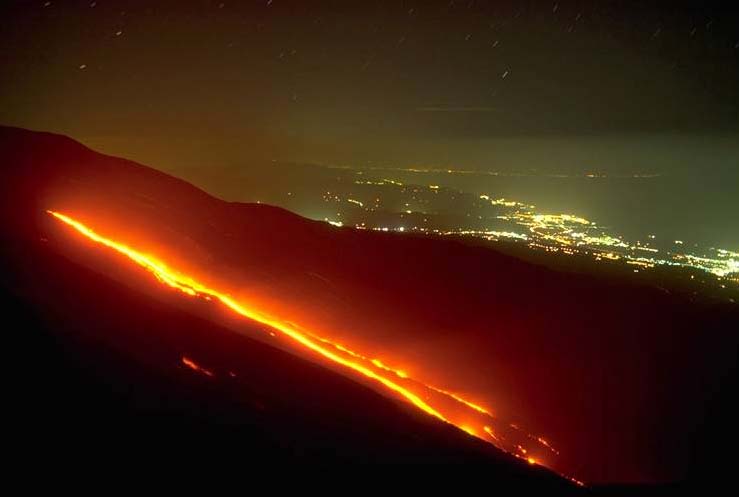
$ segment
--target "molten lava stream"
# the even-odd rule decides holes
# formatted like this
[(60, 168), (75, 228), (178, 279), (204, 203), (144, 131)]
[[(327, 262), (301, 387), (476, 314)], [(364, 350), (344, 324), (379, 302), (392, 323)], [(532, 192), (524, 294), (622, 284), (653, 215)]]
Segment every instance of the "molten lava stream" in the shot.
[[(267, 316), (222, 292), (209, 287), (191, 277), (170, 268), (160, 260), (98, 233), (77, 220), (56, 211), (46, 211), (51, 215), (94, 242), (125, 256), (154, 275), (160, 282), (191, 297), (217, 300), (237, 314), (266, 326), (300, 347), (378, 383), (394, 394), (403, 398), (422, 411), (444, 421), (454, 425), (468, 433), (492, 444), (509, 453), (532, 464), (540, 462), (532, 456), (533, 451), (523, 445), (532, 441), (552, 452), (557, 453), (544, 439), (522, 432), (517, 428), (511, 430), (509, 426), (499, 422), (487, 409), (450, 391), (429, 385), (409, 377), (405, 372), (388, 366), (378, 359), (371, 359), (364, 355), (309, 331), (300, 329), (296, 326), (289, 326), (283, 321)], [(183, 358), (183, 364), (210, 377), (216, 376), (214, 372), (199, 366), (190, 359)]]

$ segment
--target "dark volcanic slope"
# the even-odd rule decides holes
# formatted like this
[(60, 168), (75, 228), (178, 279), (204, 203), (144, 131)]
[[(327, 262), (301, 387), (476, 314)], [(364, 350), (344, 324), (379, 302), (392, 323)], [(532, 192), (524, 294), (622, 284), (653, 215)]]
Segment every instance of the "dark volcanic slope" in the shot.
[[(480, 247), (469, 247), (456, 242), (332, 228), (275, 208), (222, 202), (182, 181), (129, 161), (100, 155), (67, 138), (3, 127), (0, 131), (0, 157), (4, 187), (0, 217), (7, 262), (12, 270), (34, 265), (32, 258), (51, 255), (53, 243), (39, 244), (39, 237), (49, 237), (46, 207), (84, 216), (85, 221), (127, 234), (127, 240), (166, 253), (186, 266), (191, 262), (213, 274), (224, 274), (265, 298), (265, 303), (371, 353), (407, 366), (428, 382), (459, 388), (535, 433), (543, 434), (561, 450), (562, 469), (585, 481), (662, 481), (719, 479), (732, 464), (737, 440), (733, 396), (735, 391), (739, 318), (736, 306), (690, 303), (656, 289), (547, 270)], [(195, 359), (215, 368), (222, 358), (192, 353)], [(183, 374), (176, 353), (169, 351), (165, 363)], [(130, 347), (119, 355), (121, 367), (138, 348)], [(164, 355), (146, 363), (164, 369)], [(373, 452), (357, 441), (355, 455)], [(455, 435), (455, 443), (470, 444), (464, 435)], [(143, 333), (144, 344), (160, 335)], [(72, 300), (77, 289), (60, 293)], [(336, 420), (315, 426), (336, 427)], [(372, 397), (389, 407), (396, 404)], [(207, 350), (208, 339), (198, 349)]]
[[(106, 460), (117, 465), (130, 456), (132, 465), (154, 461), (161, 467), (187, 460), (204, 470), (224, 463), (252, 470), (256, 467), (286, 468), (286, 464), (380, 463), (385, 464), (473, 464), (469, 476), (494, 480), (498, 488), (512, 487), (523, 491), (573, 492), (577, 488), (544, 468), (529, 466), (452, 427), (420, 413), (403, 402), (390, 400), (336, 373), (182, 311), (169, 303), (180, 298), (144, 275), (139, 282), (148, 293), (142, 293), (80, 265), (57, 253), (52, 238), (60, 233), (47, 217), (32, 214), (58, 177), (66, 176), (64, 147), (80, 152), (79, 146), (65, 139), (2, 129), (4, 172), (11, 180), (3, 193), (0, 299), (7, 308), (3, 321), (10, 323), (6, 364), (13, 373), (11, 391), (5, 403), (12, 434), (5, 441), (8, 454), (39, 469), (46, 463), (56, 466)], [(54, 147), (59, 166), (19, 159), (40, 145)], [(186, 357), (213, 372), (212, 377), (187, 367), (181, 360)], [(109, 253), (91, 251), (85, 255), (106, 263)], [(419, 483), (430, 484), (438, 479), (427, 473)], [(149, 298), (154, 292), (162, 292), (162, 300)]]

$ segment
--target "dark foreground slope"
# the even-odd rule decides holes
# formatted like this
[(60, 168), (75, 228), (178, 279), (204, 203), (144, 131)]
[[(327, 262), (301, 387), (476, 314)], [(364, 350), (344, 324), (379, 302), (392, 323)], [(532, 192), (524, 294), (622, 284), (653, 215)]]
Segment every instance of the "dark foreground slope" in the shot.
[[(110, 280), (49, 251), (41, 242), (4, 245), (2, 253), (4, 320), (13, 324), (5, 338), (8, 346), (5, 364), (12, 372), (11, 395), (5, 397), (6, 428), (5, 451), (15, 462), (41, 469), (45, 463), (60, 467), (90, 463), (125, 464), (133, 467), (154, 462), (159, 468), (186, 462), (206, 471), (220, 465), (248, 468), (244, 476), (261, 467), (288, 468), (292, 465), (349, 463), (472, 464), (471, 476), (496, 479), (497, 484), (525, 490), (572, 491), (570, 484), (542, 468), (532, 468), (451, 427), (423, 415), (332, 372), (178, 310)], [(183, 356), (210, 370), (212, 376), (190, 369), (182, 363)], [(427, 484), (434, 480), (433, 475), (425, 475)]]
[[(4, 246), (27, 245), (5, 258), (12, 269), (35, 265), (34, 259), (53, 250), (39, 239), (49, 237), (47, 207), (74, 214), (152, 249), (215, 274), (223, 274), (259, 295), (267, 295), (264, 303), (297, 320), (330, 331), (330, 335), (405, 366), (429, 382), (462, 390), (503, 416), (547, 437), (561, 452), (562, 469), (585, 481), (713, 481), (729, 476), (737, 443), (734, 405), (739, 321), (736, 306), (685, 302), (657, 289), (552, 271), (479, 247), (468, 247), (456, 242), (336, 229), (267, 206), (225, 203), (182, 181), (129, 161), (100, 155), (67, 138), (6, 128), (0, 131), (0, 162), (5, 180), (0, 217)], [(177, 349), (215, 369), (221, 360)], [(141, 331), (140, 348), (159, 336)], [(58, 293), (72, 302), (79, 289), (67, 289)], [(151, 330), (155, 326), (133, 323), (125, 329)], [(285, 384), (262, 378), (261, 389)], [(120, 354), (122, 363), (138, 348), (130, 347)], [(167, 363), (183, 372), (174, 352)], [(372, 453), (358, 444), (355, 454)], [(31, 309), (43, 316), (44, 303)], [(89, 254), (74, 259), (85, 266)], [(43, 366), (40, 375), (52, 376)], [(55, 330), (53, 322), (41, 328)], [(370, 443), (384, 438), (372, 435)], [(48, 285), (42, 277), (36, 285)], [(325, 403), (307, 401), (314, 407)]]

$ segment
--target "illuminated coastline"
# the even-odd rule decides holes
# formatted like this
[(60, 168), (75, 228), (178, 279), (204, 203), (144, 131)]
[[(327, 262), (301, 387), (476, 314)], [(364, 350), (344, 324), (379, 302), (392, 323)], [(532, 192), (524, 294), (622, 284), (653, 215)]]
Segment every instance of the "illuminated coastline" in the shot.
[[(356, 172), (351, 198), (336, 192), (327, 192), (322, 200), (335, 206), (336, 215), (322, 219), (336, 226), (352, 226), (356, 228), (390, 232), (409, 232), (448, 237), (472, 237), (493, 242), (505, 241), (519, 244), (536, 251), (586, 257), (596, 262), (623, 263), (634, 272), (656, 268), (678, 268), (701, 272), (717, 280), (722, 287), (739, 284), (739, 251), (713, 247), (703, 247), (680, 240), (655, 240), (655, 235), (648, 235), (645, 240), (631, 240), (594, 221), (572, 213), (549, 213), (538, 210), (536, 206), (515, 199), (503, 198), (490, 194), (480, 194), (469, 200), (470, 194), (434, 184), (424, 185), (405, 184), (395, 179), (369, 177), (363, 172)], [(438, 210), (433, 203), (442, 196), (461, 203), (461, 198), (468, 197), (460, 208), (466, 212), (466, 218), (454, 225), (438, 221)], [(398, 171), (417, 173), (437, 173), (446, 171), (421, 169), (403, 169)], [(392, 168), (375, 168), (366, 172), (393, 172)], [(465, 219), (476, 219), (478, 227), (472, 227)], [(449, 171), (450, 174), (472, 174), (468, 171)], [(633, 175), (634, 178), (651, 178), (657, 175)], [(377, 213), (383, 213), (386, 219), (378, 220)], [(479, 228), (488, 221), (491, 228)]]

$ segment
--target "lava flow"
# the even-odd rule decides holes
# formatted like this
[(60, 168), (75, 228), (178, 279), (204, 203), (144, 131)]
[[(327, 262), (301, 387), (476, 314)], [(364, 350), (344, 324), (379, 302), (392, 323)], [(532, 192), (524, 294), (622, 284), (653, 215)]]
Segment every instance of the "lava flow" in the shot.
[(186, 357), (182, 357), (181, 362), (186, 366), (194, 371), (204, 374), (205, 376), (212, 377), (214, 376), (213, 372), (200, 366), (192, 360)]
[[(267, 316), (222, 292), (209, 287), (202, 283), (169, 267), (159, 259), (142, 253), (122, 243), (103, 236), (77, 220), (56, 211), (47, 211), (50, 215), (73, 228), (88, 239), (122, 254), (154, 275), (160, 282), (189, 296), (218, 301), (239, 315), (268, 327), (270, 336), (276, 336), (276, 332), (298, 345), (332, 362), (362, 375), (378, 383), (424, 412), (453, 425), (529, 463), (541, 463), (551, 467), (537, 456), (547, 451), (551, 454), (556, 452), (544, 439), (527, 434), (514, 425), (501, 422), (487, 409), (447, 390), (429, 385), (408, 376), (404, 371), (391, 368), (378, 359), (371, 359), (364, 355), (297, 326), (288, 326), (283, 321)], [(204, 368), (188, 358), (182, 358), (183, 364), (210, 377), (214, 376), (213, 370)], [(532, 447), (523, 445), (532, 441), (536, 444)]]

